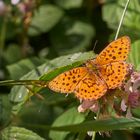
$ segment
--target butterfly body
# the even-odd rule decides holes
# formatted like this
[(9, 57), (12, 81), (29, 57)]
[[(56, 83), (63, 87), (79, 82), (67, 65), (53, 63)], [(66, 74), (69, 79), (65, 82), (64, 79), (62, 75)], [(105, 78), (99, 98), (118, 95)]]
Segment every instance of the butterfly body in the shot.
[(75, 93), (76, 96), (81, 99), (90, 100), (96, 100), (103, 96), (107, 91), (109, 89), (114, 89), (122, 85), (123, 82), (127, 73), (128, 65), (125, 61), (127, 57), (130, 50), (130, 41), (129, 37), (125, 36), (111, 43), (94, 59), (88, 60), (85, 64), (85, 66), (81, 67), (74, 68), (59, 75), (51, 81), (49, 82), (48, 86), (51, 90), (62, 93)]

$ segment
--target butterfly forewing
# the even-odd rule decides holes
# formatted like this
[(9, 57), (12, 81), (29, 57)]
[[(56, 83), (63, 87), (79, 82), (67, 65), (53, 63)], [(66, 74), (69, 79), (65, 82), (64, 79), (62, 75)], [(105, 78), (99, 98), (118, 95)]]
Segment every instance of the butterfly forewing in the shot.
[(127, 36), (123, 36), (125, 37), (122, 37), (112, 42), (97, 56), (95, 60), (94, 60), (96, 64), (101, 65), (109, 64), (110, 63), (119, 61), (123, 61), (127, 59), (128, 54), (130, 50), (130, 38)]
[(83, 78), (87, 73), (88, 72), (86, 67), (77, 67), (79, 68), (75, 68), (65, 72), (59, 75), (58, 76), (48, 83), (48, 87), (52, 90), (56, 92), (67, 93), (72, 93), (77, 85)]

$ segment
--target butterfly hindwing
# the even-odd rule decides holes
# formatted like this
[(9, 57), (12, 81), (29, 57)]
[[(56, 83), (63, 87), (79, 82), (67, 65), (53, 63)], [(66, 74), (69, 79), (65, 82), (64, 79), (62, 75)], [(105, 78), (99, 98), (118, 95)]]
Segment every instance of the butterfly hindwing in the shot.
[(78, 98), (88, 100), (86, 99), (91, 100), (95, 100), (99, 98), (105, 94), (107, 90), (107, 87), (104, 81), (99, 78), (101, 77), (98, 77), (93, 71), (92, 73), (88, 73), (79, 83), (76, 88), (74, 92)]
[(111, 63), (107, 65), (103, 65), (99, 70), (100, 76), (106, 83), (108, 87), (108, 89), (113, 89), (122, 85), (122, 84), (125, 79), (126, 75), (128, 71), (128, 64), (125, 62), (113, 62), (115, 63)]

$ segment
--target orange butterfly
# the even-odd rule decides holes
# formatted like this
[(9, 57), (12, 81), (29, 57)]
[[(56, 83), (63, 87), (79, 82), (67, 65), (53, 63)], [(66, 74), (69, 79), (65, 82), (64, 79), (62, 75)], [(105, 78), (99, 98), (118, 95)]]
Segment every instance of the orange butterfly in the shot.
[(74, 68), (61, 74), (56, 77), (51, 81), (48, 83), (48, 87), (52, 90), (56, 92), (65, 93), (75, 93), (76, 96), (80, 99), (90, 100), (95, 99), (95, 100), (100, 98), (101, 97), (106, 93), (108, 89), (113, 89), (118, 87), (122, 85), (123, 82), (128, 71), (128, 65), (125, 61), (127, 58), (128, 54), (130, 50), (130, 38), (126, 36), (124, 36), (112, 42), (94, 59), (88, 60), (85, 64), (85, 66), (81, 67)]

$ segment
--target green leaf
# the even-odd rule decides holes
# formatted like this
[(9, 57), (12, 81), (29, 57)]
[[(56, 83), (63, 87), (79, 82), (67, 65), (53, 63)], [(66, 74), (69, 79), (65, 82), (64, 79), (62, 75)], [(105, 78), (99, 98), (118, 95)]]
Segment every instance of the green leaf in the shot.
[(133, 116), (138, 117), (136, 118), (140, 118), (140, 107), (139, 107), (132, 109), (132, 112)]
[(10, 73), (11, 79), (15, 79), (15, 80), (20, 78), (28, 72), (40, 65), (45, 61), (40, 59), (39, 59), (35, 57), (34, 58), (26, 59), (22, 59), (22, 60), (18, 62), (7, 66), (8, 72)]
[(53, 127), (53, 130), (65, 131), (78, 132), (95, 131), (102, 131), (119, 130), (126, 130), (131, 129), (136, 127), (140, 127), (140, 119), (132, 118), (133, 119), (121, 118), (109, 118), (111, 119), (103, 120), (92, 121), (81, 123), (82, 124), (73, 125), (57, 127)]
[(15, 140), (13, 139), (18, 140), (45, 140), (45, 139), (40, 137), (40, 136), (33, 132), (27, 129), (21, 127), (17, 127), (11, 126), (12, 127), (8, 127), (4, 129), (1, 133), (2, 135), (2, 140)]
[(33, 36), (38, 35), (42, 33), (47, 32), (55, 26), (59, 21), (62, 17), (63, 16), (63, 12), (62, 9), (61, 9), (58, 7), (53, 5), (47, 4), (48, 5), (43, 5), (39, 7), (39, 8), (35, 13), (33, 18), (31, 22), (31, 25), (29, 29), (29, 35)]
[(3, 52), (3, 56), (6, 61), (10, 64), (11, 63), (13, 63), (20, 60), (22, 57), (20, 56), (22, 56), (20, 48), (21, 47), (16, 45), (16, 44), (12, 44), (6, 47), (8, 48)]
[(55, 2), (60, 6), (64, 8), (65, 9), (78, 8), (80, 8), (82, 6), (83, 0), (56, 0)]
[[(138, 0), (132, 0), (134, 1), (130, 1), (130, 2), (126, 11), (126, 12), (122, 26), (120, 32), (121, 35), (128, 34), (130, 35), (133, 40), (133, 38), (137, 39), (139, 38), (140, 26), (139, 27), (140, 19), (140, 1)], [(118, 26), (123, 12), (126, 2), (121, 0), (111, 2), (110, 0), (108, 0), (108, 1), (103, 7), (103, 18), (107, 23), (109, 27), (115, 30), (115, 33)]]
[[(58, 117), (54, 122), (52, 126), (55, 127), (57, 126), (58, 128), (58, 126), (67, 125), (77, 124), (83, 122), (85, 118), (86, 117), (82, 114), (78, 113), (77, 108), (73, 107), (74, 108), (71, 108)], [(56, 140), (60, 140), (65, 139), (65, 137), (70, 133), (68, 132), (62, 132), (50, 131), (50, 134), (49, 135), (51, 139)]]
[(51, 32), (51, 41), (53, 46), (53, 50), (60, 55), (68, 54), (77, 52), (81, 51), (85, 51), (86, 49), (90, 44), (93, 37), (95, 33), (93, 26), (91, 26), (91, 24), (81, 21), (77, 21), (70, 18), (65, 17), (60, 23), (55, 26)]
[(129, 56), (129, 62), (131, 62), (134, 66), (136, 70), (140, 71), (140, 52), (139, 54), (140, 50), (140, 40), (138, 40), (134, 42), (131, 46), (131, 50)]
[(0, 115), (1, 113), (0, 118), (0, 126), (2, 127), (6, 124), (10, 122), (11, 116), (10, 117), (11, 113), (11, 106), (10, 102), (8, 98), (8, 95), (0, 93)]
[(53, 69), (56, 68), (65, 66), (70, 65), (78, 61), (83, 61), (83, 63), (87, 61), (86, 60), (95, 58), (95, 53), (94, 55), (93, 51), (91, 51), (82, 53), (81, 52), (67, 55), (63, 56), (61, 56), (50, 61), (50, 63), (51, 63), (53, 67), (52, 66)]
[[(3, 31), (5, 32), (3, 32), (4, 34), (1, 34), (2, 33), (2, 32), (0, 33), (1, 35), (0, 38), (1, 40), (1, 37), (5, 37), (3, 36), (5, 34), (7, 36), (5, 36), (6, 39), (10, 39), (14, 38), (17, 32), (17, 27), (14, 22), (13, 23), (11, 17), (9, 20), (8, 17), (2, 16), (0, 16), (0, 31), (4, 30)], [(11, 4), (10, 2), (9, 4)]]
[[(54, 126), (52, 127), (44, 125), (32, 125), (32, 127), (36, 127), (44, 130), (44, 129), (48, 130), (49, 129), (55, 131), (59, 131), (74, 132), (74, 133), (79, 132), (96, 131), (104, 131), (121, 130), (132, 130), (134, 128), (140, 127), (140, 119), (134, 118), (128, 119), (130, 118), (107, 118), (109, 119), (99, 120), (88, 121), (81, 123), (72, 125), (68, 125)], [(26, 124), (27, 126), (30, 124)], [(68, 118), (67, 119), (68, 121)]]

